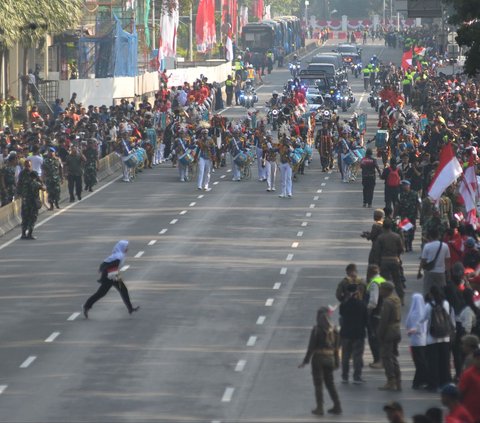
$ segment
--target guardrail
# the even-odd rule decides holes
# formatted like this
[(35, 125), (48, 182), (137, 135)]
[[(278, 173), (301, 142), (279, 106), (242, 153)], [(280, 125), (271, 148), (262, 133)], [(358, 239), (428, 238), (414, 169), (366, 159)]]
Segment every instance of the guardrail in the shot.
[[(5, 206), (0, 208), (0, 237), (3, 236), (21, 224), (21, 199), (18, 199)], [(97, 174), (98, 182), (105, 179), (120, 171), (121, 167), (121, 160), (119, 156), (113, 153), (99, 160), (99, 168)], [(68, 186), (66, 181), (64, 181), (61, 188), (63, 194), (68, 193), (60, 202), (62, 203), (67, 202), (69, 197), (68, 192)], [(43, 204), (47, 204), (47, 196), (46, 192), (41, 192), (41, 199)], [(43, 207), (39, 211), (39, 215), (47, 212), (47, 208)]]

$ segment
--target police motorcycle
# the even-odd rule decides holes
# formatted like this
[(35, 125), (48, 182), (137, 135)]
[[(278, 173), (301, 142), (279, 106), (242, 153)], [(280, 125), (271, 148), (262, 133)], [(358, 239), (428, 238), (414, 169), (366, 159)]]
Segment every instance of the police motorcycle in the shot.
[(360, 74), (362, 69), (362, 63), (360, 62), (356, 62), (358, 63), (353, 63), (351, 68), (352, 72), (353, 75), (354, 73), (355, 79), (356, 77), (357, 79)]
[(355, 99), (351, 90), (349, 86), (348, 87), (348, 82), (347, 80), (343, 80), (340, 85), (339, 89), (336, 96), (337, 101), (337, 105), (341, 108), (343, 112), (346, 112), (347, 110), (350, 106), (355, 100)]
[(282, 101), (279, 97), (277, 91), (273, 91), (272, 97), (266, 104), (267, 115), (267, 119), (268, 123), (272, 125), (273, 130), (278, 129), (279, 118), (282, 110)]
[(297, 78), (299, 75), (301, 68), (301, 64), (300, 59), (299, 61), (296, 54), (295, 54), (291, 63), (289, 63), (289, 69), (291, 74), (293, 78)]
[(377, 113), (378, 111), (381, 103), (380, 92), (382, 87), (381, 86), (381, 81), (378, 79), (376, 79), (372, 90), (368, 99), (369, 104), (374, 108)]
[(247, 80), (245, 83), (244, 91), (243, 89), (240, 94), (239, 101), (240, 105), (248, 109), (252, 108), (258, 101), (258, 97), (253, 86), (253, 84), (251, 80)]

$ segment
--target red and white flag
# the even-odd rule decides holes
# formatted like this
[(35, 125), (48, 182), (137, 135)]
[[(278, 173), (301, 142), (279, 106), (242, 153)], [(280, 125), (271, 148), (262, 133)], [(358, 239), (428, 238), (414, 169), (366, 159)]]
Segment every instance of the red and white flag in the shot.
[(411, 49), (403, 53), (402, 59), (402, 63), (401, 65), (403, 70), (406, 70), (412, 66), (413, 53)]
[(204, 53), (207, 51), (212, 49), (216, 41), (215, 9), (215, 0), (200, 0), (198, 5), (196, 21), (196, 37), (197, 51)]
[(441, 149), (439, 164), (429, 188), (428, 196), (437, 202), (445, 190), (459, 178), (462, 174), (462, 167), (455, 155), (452, 144), (448, 143)]
[(414, 227), (410, 220), (407, 217), (400, 222), (398, 226), (405, 232), (410, 230)]
[(166, 7), (162, 9), (159, 26), (160, 30), (159, 38), (158, 59), (160, 65), (161, 60), (167, 57), (175, 57), (177, 48), (177, 32), (179, 21), (179, 11), (178, 0), (174, 0), (173, 2), (174, 7), (170, 12)]
[(415, 47), (414, 50), (415, 55), (422, 56), (424, 56), (426, 52), (426, 48), (425, 47), (421, 47), (419, 46), (420, 47)]
[(464, 171), (462, 179), (460, 183), (459, 192), (464, 200), (465, 208), (468, 213), (472, 210), (476, 209), (478, 187), (477, 184), (477, 179), (475, 169), (475, 165), (473, 156), (471, 156), (469, 162), (468, 166)]

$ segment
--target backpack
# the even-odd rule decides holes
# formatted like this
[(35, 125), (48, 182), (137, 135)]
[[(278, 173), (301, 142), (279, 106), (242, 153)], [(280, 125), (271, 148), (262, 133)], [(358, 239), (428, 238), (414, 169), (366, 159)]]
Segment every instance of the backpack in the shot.
[(386, 182), (387, 186), (392, 187), (398, 187), (400, 184), (400, 179), (399, 170), (398, 168), (394, 170), (390, 169), (387, 176)]
[(451, 321), (449, 313), (447, 313), (442, 304), (432, 304), (432, 308), (430, 320), (430, 333), (432, 337), (437, 338), (444, 338), (450, 336), (454, 331), (453, 325)]

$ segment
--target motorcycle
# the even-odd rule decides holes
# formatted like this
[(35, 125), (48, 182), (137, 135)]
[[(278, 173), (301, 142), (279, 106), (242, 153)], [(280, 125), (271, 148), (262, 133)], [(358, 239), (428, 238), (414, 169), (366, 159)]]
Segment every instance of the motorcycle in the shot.
[(254, 107), (255, 102), (258, 102), (258, 98), (256, 94), (254, 89), (251, 89), (247, 91), (243, 91), (240, 95), (239, 99), (240, 105), (248, 109)]
[(357, 64), (353, 64), (352, 74), (353, 73), (356, 79), (357, 78), (360, 74), (362, 69), (362, 64), (360, 63), (355, 63)]
[(289, 66), (290, 72), (292, 76), (294, 79), (297, 78), (300, 72), (301, 68), (301, 63), (299, 62), (295, 62), (297, 63), (290, 63)]
[(378, 92), (374, 91), (373, 90), (370, 94), (369, 101), (370, 105), (374, 108), (376, 112), (378, 112), (380, 104), (380, 98)]
[(277, 130), (278, 128), (278, 123), (280, 111), (279, 108), (274, 106), (269, 108), (268, 107), (267, 116), (268, 123), (272, 125), (272, 130)]

